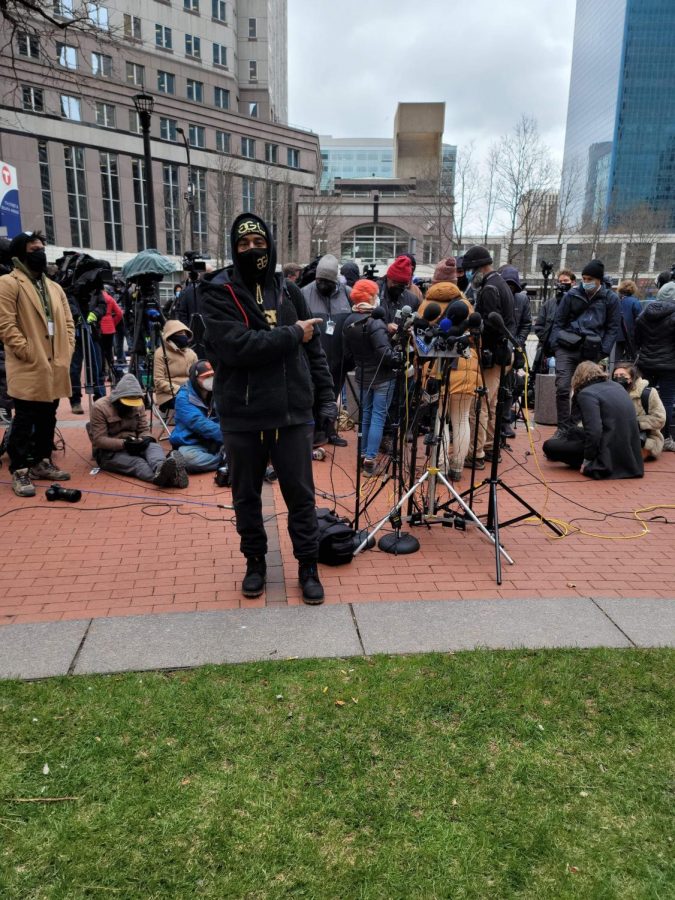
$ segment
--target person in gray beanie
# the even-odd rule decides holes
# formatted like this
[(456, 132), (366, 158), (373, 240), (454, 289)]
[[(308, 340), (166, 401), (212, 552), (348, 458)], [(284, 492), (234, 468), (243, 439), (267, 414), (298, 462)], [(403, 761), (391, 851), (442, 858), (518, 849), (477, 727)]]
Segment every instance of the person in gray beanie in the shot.
[[(317, 264), (315, 280), (301, 289), (313, 317), (322, 319), (319, 326), (321, 342), (326, 355), (334, 386), (334, 396), (336, 400), (341, 394), (347, 372), (342, 339), (344, 323), (352, 311), (349, 296), (350, 289), (341, 283), (339, 277), (339, 263), (335, 256), (329, 254), (322, 257)], [(314, 446), (327, 442), (337, 446), (346, 446), (348, 442), (336, 432), (336, 421), (318, 421), (318, 414), (315, 418), (315, 429)]]

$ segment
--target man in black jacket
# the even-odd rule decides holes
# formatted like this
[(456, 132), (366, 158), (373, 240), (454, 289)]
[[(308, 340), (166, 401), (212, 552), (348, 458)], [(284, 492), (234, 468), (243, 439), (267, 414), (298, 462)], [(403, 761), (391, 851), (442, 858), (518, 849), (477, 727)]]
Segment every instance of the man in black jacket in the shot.
[(550, 337), (550, 343), (555, 352), (556, 374), (557, 438), (563, 436), (570, 425), (570, 385), (575, 369), (581, 361), (598, 362), (609, 355), (620, 333), (621, 319), (620, 307), (617, 296), (604, 286), (604, 264), (598, 260), (591, 260), (582, 271), (582, 284), (573, 286), (563, 297), (557, 307)]
[(265, 586), (267, 539), (262, 516), (261, 490), (266, 467), (270, 456), (288, 509), (288, 528), (299, 567), (299, 577), (305, 603), (321, 604), (324, 594), (318, 572), (318, 530), (312, 469), (313, 408), (315, 393), (321, 417), (334, 420), (337, 414), (332, 381), (316, 324), (298, 287), (275, 274), (276, 256), (273, 238), (266, 224), (258, 217), (247, 212), (236, 217), (231, 230), (232, 267), (203, 280), (199, 291), (206, 328), (207, 353), (215, 371), (213, 399), (219, 412), (224, 444), (229, 462), (237, 528), (248, 567), (241, 587), (246, 597), (259, 597)]
[[(498, 312), (511, 334), (515, 329), (514, 302), (513, 293), (504, 280), (492, 267), (493, 260), (488, 250), (480, 245), (469, 247), (463, 258), (464, 273), (476, 292), (475, 310), (483, 317), (484, 327), (482, 339), (483, 373), (488, 394), (486, 400), (482, 401), (480, 420), (477, 430), (476, 453), (476, 469), (485, 468), (485, 460), (491, 461), (499, 385), (502, 365), (509, 368), (512, 360), (510, 344), (500, 330), (493, 328), (487, 320), (491, 312)], [(473, 448), (474, 434), (477, 426), (475, 406), (472, 402), (470, 417)], [(468, 467), (472, 466), (472, 459), (469, 455), (464, 463)]]
[[(513, 333), (518, 339), (518, 346), (522, 348), (523, 354), (514, 353), (514, 365), (508, 376), (508, 385), (513, 401), (517, 388), (516, 370), (524, 368), (525, 361), (524, 357), (526, 342), (532, 327), (532, 319), (530, 301), (528, 295), (520, 281), (519, 271), (515, 266), (507, 265), (500, 268), (499, 273), (506, 282), (513, 294), (514, 300), (514, 314), (515, 328)], [(503, 438), (512, 438), (516, 435), (511, 423), (516, 423), (516, 414), (511, 407), (504, 415), (501, 433)]]

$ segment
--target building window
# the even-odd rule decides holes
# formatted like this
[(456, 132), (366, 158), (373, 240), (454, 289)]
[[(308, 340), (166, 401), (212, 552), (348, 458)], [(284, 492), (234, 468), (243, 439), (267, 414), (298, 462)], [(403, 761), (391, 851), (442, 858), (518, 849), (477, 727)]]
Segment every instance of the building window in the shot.
[(192, 57), (197, 59), (201, 59), (201, 41), (200, 37), (188, 34), (185, 34), (185, 52), (186, 56)]
[(168, 50), (172, 50), (172, 31), (170, 27), (159, 24), (155, 24), (155, 42), (157, 47)]
[(440, 257), (440, 241), (437, 235), (425, 235), (422, 244), (422, 264), (434, 265)]
[(19, 31), (17, 34), (18, 55), (32, 59), (39, 59), (40, 55), (40, 48), (38, 36), (24, 31)]
[(64, 18), (73, 18), (73, 0), (55, 0), (53, 6), (54, 14)]
[(205, 148), (205, 127), (192, 124), (189, 124), (188, 128), (189, 140), (190, 146), (197, 148)]
[(230, 154), (231, 134), (217, 130), (215, 135), (216, 139), (216, 150), (221, 153)]
[(22, 85), (22, 106), (25, 111), (40, 112), (44, 112), (44, 94), (42, 89), (31, 86)]
[(92, 52), (91, 60), (92, 74), (96, 76), (110, 78), (112, 75), (112, 56), (98, 52)]
[(47, 143), (41, 140), (38, 144), (38, 153), (40, 177), (40, 182), (42, 195), (44, 224), (45, 228), (45, 235), (49, 244), (55, 244), (55, 233), (53, 207), (50, 175)]
[(265, 198), (264, 217), (276, 243), (278, 237), (278, 214), (279, 202), (278, 200), (279, 186), (276, 182), (270, 181), (266, 181), (264, 186)]
[(214, 105), (221, 109), (227, 110), (230, 106), (230, 91), (224, 88), (218, 87), (214, 87)]
[(180, 210), (180, 191), (178, 166), (171, 164), (163, 164), (163, 191), (165, 215), (165, 226), (167, 253), (177, 255), (181, 255)]
[(251, 102), (248, 104), (249, 108), (249, 114), (251, 117), (258, 118), (259, 116), (259, 102)]
[(265, 160), (267, 163), (276, 164), (278, 163), (278, 145), (271, 143), (265, 143)]
[(115, 106), (112, 104), (96, 101), (95, 108), (96, 124), (103, 127), (114, 128), (116, 125)]
[(132, 133), (137, 134), (141, 134), (142, 130), (140, 122), (140, 118), (138, 113), (135, 109), (133, 110), (129, 110), (129, 129)]
[(140, 41), (142, 39), (141, 30), (141, 21), (140, 17), (130, 15), (125, 13), (123, 16), (123, 25), (124, 37)]
[(195, 230), (195, 237), (196, 245), (193, 249), (197, 250), (202, 253), (207, 252), (208, 240), (207, 203), (207, 173), (205, 169), (193, 168), (192, 172)]
[(148, 245), (148, 226), (146, 218), (146, 190), (145, 167), (144, 160), (139, 158), (134, 158), (132, 161), (132, 174), (135, 214), (137, 243), (137, 250), (140, 251), (146, 249)]
[(61, 116), (74, 121), (81, 121), (81, 108), (80, 101), (78, 98), (68, 95), (60, 95), (60, 102)]
[(215, 43), (212, 45), (213, 51), (213, 64), (218, 66), (227, 67), (227, 46)]
[(255, 212), (255, 179), (244, 177), (242, 179), (242, 212)]
[(77, 69), (77, 51), (75, 47), (61, 43), (57, 43), (56, 46), (58, 62), (60, 66), (70, 69)]
[(257, 64), (257, 60), (249, 60), (249, 81), (257, 81), (258, 75)]
[(177, 121), (170, 118), (160, 117), (160, 135), (161, 139), (174, 142), (177, 140)]
[(203, 102), (203, 89), (204, 87), (203, 82), (191, 79), (187, 79), (187, 99), (196, 102)]
[(251, 41), (257, 39), (257, 18), (248, 18), (248, 37)]
[(96, 27), (103, 30), (108, 30), (109, 26), (109, 20), (108, 11), (106, 7), (94, 2), (89, 2), (86, 4), (87, 8), (87, 15), (90, 22)]
[(80, 147), (65, 145), (64, 150), (64, 156), (71, 236), (71, 242), (73, 246), (81, 248), (91, 246), (85, 174), (84, 149)]
[(104, 230), (107, 250), (119, 251), (123, 250), (122, 235), (122, 224), (118, 160), (117, 155), (106, 152), (99, 152), (102, 191)]
[(227, 22), (226, 17), (226, 4), (225, 0), (212, 0), (212, 17), (217, 20), (223, 23)]
[(130, 62), (126, 62), (126, 82), (129, 84), (140, 87), (144, 87), (145, 81), (145, 67), (139, 64)]
[(300, 167), (300, 154), (298, 149), (292, 148), (287, 148), (287, 165), (292, 168), (296, 168), (296, 169)]
[(255, 140), (251, 138), (243, 137), (241, 139), (241, 155), (246, 158), (255, 159)]
[(175, 75), (166, 71), (158, 70), (157, 77), (157, 88), (158, 92), (173, 95), (175, 95)]
[(199, 0), (184, 0), (184, 9), (187, 11), (197, 13), (199, 12)]
[(344, 233), (341, 240), (341, 256), (345, 259), (360, 259), (370, 263), (384, 264), (398, 256), (408, 252), (410, 237), (404, 230), (389, 226), (371, 224), (358, 226)]

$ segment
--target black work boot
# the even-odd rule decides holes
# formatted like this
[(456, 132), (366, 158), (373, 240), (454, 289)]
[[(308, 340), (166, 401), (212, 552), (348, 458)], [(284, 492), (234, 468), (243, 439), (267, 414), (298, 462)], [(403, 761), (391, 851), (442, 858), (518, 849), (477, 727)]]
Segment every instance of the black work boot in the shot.
[(248, 557), (246, 573), (242, 582), (242, 591), (245, 597), (253, 599), (259, 597), (264, 592), (266, 577), (266, 562), (265, 557)]
[(303, 599), (306, 604), (311, 605), (318, 605), (324, 602), (324, 591), (319, 578), (318, 566), (315, 560), (310, 562), (300, 562), (298, 575), (300, 584), (302, 588)]

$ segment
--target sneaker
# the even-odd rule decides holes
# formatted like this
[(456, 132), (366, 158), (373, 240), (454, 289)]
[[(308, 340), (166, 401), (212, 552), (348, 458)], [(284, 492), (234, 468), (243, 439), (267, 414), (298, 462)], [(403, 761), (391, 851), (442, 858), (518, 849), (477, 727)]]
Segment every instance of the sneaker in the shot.
[(174, 459), (176, 466), (176, 473), (172, 486), (183, 489), (189, 487), (189, 479), (184, 459), (178, 450), (173, 450), (168, 456)]
[(178, 472), (178, 467), (176, 459), (173, 455), (168, 455), (158, 467), (152, 480), (153, 484), (160, 487), (171, 486), (175, 486)]
[(13, 471), (12, 476), (12, 488), (15, 494), (20, 497), (32, 497), (36, 495), (36, 490), (30, 479), (28, 467)]
[(365, 458), (363, 461), (363, 470), (364, 474), (369, 475), (374, 475), (376, 468), (376, 459), (371, 459)]
[(552, 434), (552, 439), (566, 439), (567, 435), (566, 429), (562, 428), (557, 428), (553, 435)]
[(506, 438), (516, 438), (516, 433), (512, 427), (508, 424), (504, 424), (501, 429), (501, 435)]
[(246, 573), (242, 582), (242, 591), (245, 597), (252, 599), (259, 597), (264, 592), (266, 577), (266, 561), (264, 557), (249, 557), (247, 561)]
[(36, 480), (63, 481), (70, 480), (71, 477), (69, 473), (59, 469), (54, 465), (50, 459), (44, 459), (31, 467), (29, 474), (30, 478)]
[(84, 410), (80, 401), (75, 403), (71, 404), (71, 410), (73, 414), (80, 415), (84, 415)]
[(343, 447), (348, 446), (348, 441), (340, 436), (339, 434), (335, 433), (328, 436), (328, 443), (334, 446)]
[[(493, 458), (493, 454), (491, 450), (486, 450), (485, 453), (485, 461), (488, 462), (492, 462)], [(502, 462), (502, 457), (500, 453), (498, 456), (498, 462)]]
[(671, 437), (669, 437), (664, 440), (663, 450), (668, 451), (675, 452), (675, 440)]
[[(485, 458), (475, 458), (475, 470), (483, 470), (485, 467)], [(473, 468), (473, 457), (467, 456), (464, 463), (464, 468)]]
[(264, 480), (268, 483), (273, 483), (279, 479), (273, 465), (268, 465), (265, 471)]
[(318, 605), (324, 602), (324, 591), (319, 578), (318, 567), (315, 561), (310, 563), (300, 563), (298, 574), (299, 581), (302, 588), (303, 599), (306, 604), (311, 605)]

